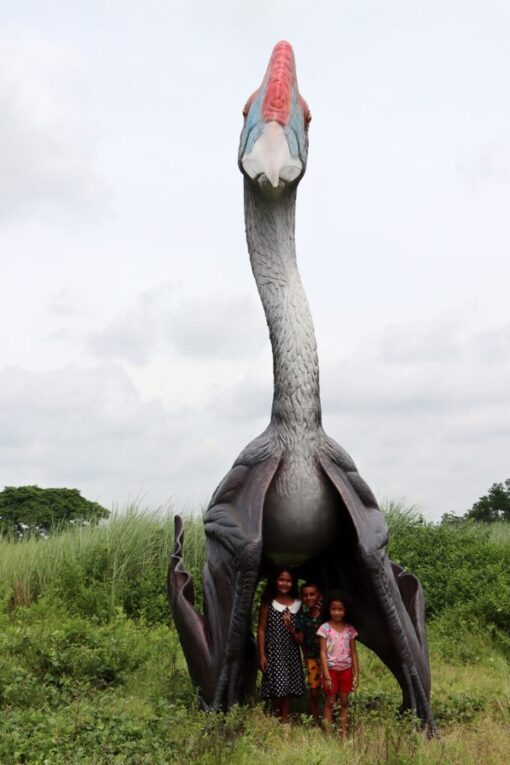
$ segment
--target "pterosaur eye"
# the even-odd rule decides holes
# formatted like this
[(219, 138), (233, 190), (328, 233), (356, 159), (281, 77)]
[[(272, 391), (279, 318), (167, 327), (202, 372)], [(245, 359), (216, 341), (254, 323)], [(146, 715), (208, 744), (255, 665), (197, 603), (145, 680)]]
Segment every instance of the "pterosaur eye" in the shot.
[(307, 129), (312, 120), (312, 116), (310, 111), (308, 111), (305, 115), (305, 124)]
[(246, 119), (250, 111), (250, 109), (259, 91), (258, 90), (253, 93), (250, 96), (246, 102), (242, 112), (244, 118)]

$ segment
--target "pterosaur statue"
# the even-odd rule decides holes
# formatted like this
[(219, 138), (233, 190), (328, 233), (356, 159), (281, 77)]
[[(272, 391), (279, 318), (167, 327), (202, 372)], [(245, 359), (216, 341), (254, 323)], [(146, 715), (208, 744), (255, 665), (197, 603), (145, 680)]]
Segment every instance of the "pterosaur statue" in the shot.
[(243, 703), (253, 692), (257, 668), (257, 654), (251, 630), (251, 613), (256, 586), (271, 563), (292, 567), (298, 575), (320, 582), (323, 587), (341, 587), (351, 595), (356, 606), (356, 624), (360, 640), (379, 656), (396, 678), (403, 692), (403, 706), (416, 712), (430, 729), (434, 726), (430, 705), (430, 676), (422, 589), (418, 579), (387, 559), (387, 526), (373, 495), (348, 454), (322, 429), (317, 348), (310, 310), (297, 267), (295, 247), (295, 211), (297, 188), (306, 170), (310, 112), (298, 89), (294, 56), (289, 42), (279, 42), (274, 48), (262, 85), (250, 96), (243, 111), (244, 121), (239, 146), (239, 167), (244, 177), (246, 235), (252, 268), (266, 316), (273, 351), (274, 391), (270, 423), (267, 428), (241, 452), (229, 473), (218, 486), (205, 513), (206, 561), (203, 573), (204, 615), (195, 611), (193, 582), (182, 561), (183, 529), (181, 518), (175, 517), (175, 545), (169, 568), (169, 602), (193, 682), (197, 688), (204, 708), (228, 709), (235, 703)]

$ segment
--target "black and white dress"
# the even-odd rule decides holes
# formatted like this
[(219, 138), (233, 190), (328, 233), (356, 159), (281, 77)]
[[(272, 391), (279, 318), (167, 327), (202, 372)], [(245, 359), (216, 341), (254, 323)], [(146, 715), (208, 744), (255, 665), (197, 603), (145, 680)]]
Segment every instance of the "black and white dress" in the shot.
[[(263, 698), (275, 698), (287, 696), (301, 696), (305, 691), (305, 686), (299, 646), (295, 641), (285, 625), (283, 619), (283, 612), (288, 608), (273, 600), (268, 610), (268, 618), (265, 636), (265, 653), (267, 660), (267, 668), (263, 675), (261, 691)], [(301, 607), (301, 601), (296, 599), (288, 609), (291, 614), (292, 624), (296, 626), (296, 615)]]

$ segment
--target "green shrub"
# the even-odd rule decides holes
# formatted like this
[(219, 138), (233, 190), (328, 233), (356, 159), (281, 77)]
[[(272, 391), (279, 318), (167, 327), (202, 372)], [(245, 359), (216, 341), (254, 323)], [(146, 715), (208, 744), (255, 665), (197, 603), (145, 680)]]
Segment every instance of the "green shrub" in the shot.
[(145, 660), (145, 645), (139, 628), (137, 629), (120, 614), (107, 625), (95, 625), (81, 617), (69, 617), (47, 610), (47, 618), (34, 623), (30, 620), (18, 619), (15, 632), (10, 633), (9, 641), (4, 641), (3, 650), (21, 669), (20, 677), (26, 681), (29, 676), (47, 685), (54, 685), (62, 688), (68, 685), (103, 687), (120, 683)]
[(492, 541), (490, 529), (483, 524), (446, 524), (436, 525), (419, 518), (413, 522), (400, 526), (399, 533), (390, 536), (389, 551), (390, 558), (418, 577), (423, 587), (428, 618), (434, 618), (447, 611), (463, 608), (466, 618), (493, 625), (500, 630), (510, 630), (510, 543)]

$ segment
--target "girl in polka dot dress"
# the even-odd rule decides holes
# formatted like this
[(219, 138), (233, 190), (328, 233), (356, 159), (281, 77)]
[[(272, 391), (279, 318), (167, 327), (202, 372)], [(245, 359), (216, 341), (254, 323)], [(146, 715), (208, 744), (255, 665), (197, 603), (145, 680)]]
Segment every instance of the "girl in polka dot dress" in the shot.
[(263, 595), (259, 613), (257, 636), (259, 667), (263, 674), (262, 685), (262, 697), (271, 700), (272, 712), (284, 722), (288, 721), (290, 702), (291, 697), (303, 695), (305, 687), (299, 646), (291, 636), (296, 630), (296, 616), (301, 607), (301, 602), (297, 596), (297, 583), (292, 573), (287, 569), (279, 569), (270, 580)]

